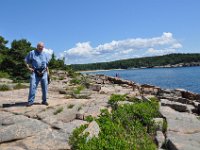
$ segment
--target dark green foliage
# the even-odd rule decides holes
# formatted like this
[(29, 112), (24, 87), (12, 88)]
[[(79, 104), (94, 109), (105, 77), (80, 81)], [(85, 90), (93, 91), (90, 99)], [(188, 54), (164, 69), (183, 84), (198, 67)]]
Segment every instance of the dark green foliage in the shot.
[(163, 126), (163, 131), (161, 132), (166, 133), (167, 131), (167, 129), (168, 125), (166, 119), (164, 119)]
[(25, 39), (18, 40), (14, 40), (11, 44), (11, 48), (9, 50), (6, 46), (5, 48), (5, 40), (4, 42), (2, 42), (2, 37), (0, 37), (1, 46), (0, 47), (0, 65), (1, 71), (6, 72), (15, 82), (21, 80), (27, 80), (29, 77), (29, 73), (25, 65), (24, 60), (24, 59), (28, 52), (34, 49), (34, 47), (32, 47), (30, 42), (29, 42)]
[(68, 72), (68, 76), (72, 78), (76, 78), (79, 74), (74, 71), (71, 67), (67, 66), (65, 67)]
[(0, 37), (0, 50), (2, 50), (6, 49), (6, 46), (5, 45), (9, 42), (6, 40), (1, 36)]
[(90, 115), (86, 117), (85, 120), (85, 121), (92, 122), (94, 119), (95, 118)]
[[(154, 130), (154, 125), (152, 119), (158, 116), (158, 112), (159, 106), (157, 101), (154, 97), (151, 102), (139, 102), (134, 104), (128, 105), (119, 106), (117, 109), (113, 110), (111, 115), (106, 109), (101, 111), (101, 115), (96, 120), (100, 127), (101, 131), (98, 138), (95, 137), (87, 141), (87, 133), (82, 135), (82, 131), (85, 129), (83, 126), (74, 130), (73, 134), (70, 138), (70, 144), (72, 145), (72, 149), (81, 150), (139, 150), (156, 150), (156, 145), (154, 144), (152, 136), (153, 136), (155, 132)], [(118, 96), (120, 95), (114, 95), (109, 99), (116, 101), (124, 100), (124, 95)]]
[(70, 66), (75, 70), (92, 70), (111, 69), (122, 69), (137, 68), (144, 67), (151, 68), (155, 66), (172, 65), (183, 63), (200, 62), (200, 54), (198, 53), (196, 54), (171, 54), (160, 56), (151, 57), (135, 58), (128, 59), (124, 60), (120, 60), (109, 62), (96, 63), (86, 64), (76, 64)]
[(56, 59), (55, 55), (53, 52), (52, 57), (49, 63), (49, 68), (52, 69), (59, 69), (63, 70), (65, 66), (64, 62), (65, 64), (65, 59), (64, 58), (62, 59)]
[(63, 80), (64, 78), (64, 76), (59, 77), (59, 80)]
[(0, 71), (0, 78), (9, 78), (10, 77), (8, 73), (6, 72)]

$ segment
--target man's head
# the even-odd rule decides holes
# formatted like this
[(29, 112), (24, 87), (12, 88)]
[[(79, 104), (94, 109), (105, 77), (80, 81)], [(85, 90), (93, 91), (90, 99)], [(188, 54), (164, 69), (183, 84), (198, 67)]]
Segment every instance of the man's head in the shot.
[(37, 45), (37, 51), (42, 52), (44, 47), (44, 43), (43, 42), (39, 42)]

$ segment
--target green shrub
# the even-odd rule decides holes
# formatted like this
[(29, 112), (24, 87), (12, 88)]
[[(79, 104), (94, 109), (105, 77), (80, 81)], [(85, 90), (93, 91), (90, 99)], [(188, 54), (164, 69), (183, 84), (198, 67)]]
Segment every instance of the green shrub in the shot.
[(6, 72), (0, 71), (0, 78), (9, 78), (11, 76)]
[(80, 93), (85, 87), (81, 85), (79, 86), (75, 89), (73, 91), (74, 94), (80, 94)]
[(163, 133), (166, 133), (167, 131), (168, 124), (167, 123), (166, 119), (164, 119), (163, 126)]
[(76, 78), (72, 78), (74, 79), (70, 80), (70, 83), (73, 84), (80, 84), (81, 82), (82, 81)]
[(72, 69), (68, 69), (67, 72), (68, 72), (68, 76), (72, 78), (75, 78), (79, 75), (81, 74), (77, 73)]
[(65, 108), (61, 107), (57, 109), (54, 113), (54, 115), (58, 115), (57, 114), (62, 112), (64, 109)]
[(50, 79), (54, 80), (57, 80), (57, 77), (53, 77)]
[(85, 120), (85, 121), (90, 122), (91, 122), (95, 119), (90, 115), (86, 117)]
[(27, 88), (29, 87), (20, 83), (18, 83), (12, 88), (17, 89), (22, 89)]
[(59, 79), (59, 80), (63, 80), (64, 78), (64, 76), (60, 76)]
[(89, 88), (90, 84), (90, 79), (86, 76), (82, 76), (81, 79), (81, 85), (82, 85), (87, 88)]
[[(152, 134), (156, 132), (151, 129), (154, 129), (154, 125), (152, 119), (160, 114), (158, 112), (159, 107), (158, 103), (155, 98), (150, 102), (144, 102), (127, 105), (120, 106), (113, 110), (111, 114), (106, 109), (101, 111), (101, 115), (96, 120), (99, 125), (101, 130), (98, 138), (94, 137), (86, 142), (87, 133), (83, 135), (82, 132), (84, 130), (83, 127), (78, 128), (74, 130), (73, 134), (70, 138), (70, 144), (72, 145), (72, 149), (81, 150), (100, 150), (104, 149), (117, 150), (156, 150), (156, 145), (153, 141)], [(125, 100), (125, 97), (121, 95), (112, 95), (109, 101), (113, 102), (112, 104), (121, 100)]]
[(81, 125), (80, 127), (75, 129), (72, 134), (69, 138), (69, 144), (72, 145), (71, 149), (74, 150), (82, 149), (82, 144), (83, 146), (86, 142), (86, 139), (87, 135), (82, 135), (81, 133), (86, 129), (88, 125)]
[(0, 91), (6, 91), (10, 90), (9, 86), (5, 84), (1, 85), (0, 86)]
[(67, 108), (70, 109), (74, 107), (73, 103), (72, 105), (71, 103), (70, 106), (69, 104)]
[(117, 102), (120, 101), (125, 101), (126, 99), (126, 95), (114, 94), (112, 94), (108, 102), (114, 110), (117, 109)]
[(82, 108), (82, 106), (79, 106), (78, 109), (79, 112)]

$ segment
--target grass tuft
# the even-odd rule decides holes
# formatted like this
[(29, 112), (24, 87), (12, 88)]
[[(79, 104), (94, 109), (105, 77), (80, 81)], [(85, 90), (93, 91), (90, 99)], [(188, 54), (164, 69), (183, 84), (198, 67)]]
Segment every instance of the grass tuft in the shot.
[(62, 112), (64, 109), (65, 108), (61, 107), (57, 109), (54, 113), (54, 115), (56, 115)]

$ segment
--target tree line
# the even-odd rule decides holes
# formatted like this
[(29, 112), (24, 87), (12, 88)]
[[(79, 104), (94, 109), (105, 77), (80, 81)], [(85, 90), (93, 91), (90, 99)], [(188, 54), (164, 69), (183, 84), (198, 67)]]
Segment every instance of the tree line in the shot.
[(169, 54), (167, 55), (150, 57), (136, 58), (127, 59), (123, 60), (119, 60), (110, 62), (105, 62), (86, 64), (75, 64), (70, 66), (75, 70), (81, 70), (79, 71), (88, 70), (99, 70), (104, 69), (102, 70), (113, 69), (122, 69), (139, 68), (144, 67), (151, 68), (157, 66), (174, 65), (182, 63), (187, 64), (185, 63), (199, 62), (200, 64), (200, 55), (199, 53), (195, 53), (185, 54), (178, 53), (176, 54)]

